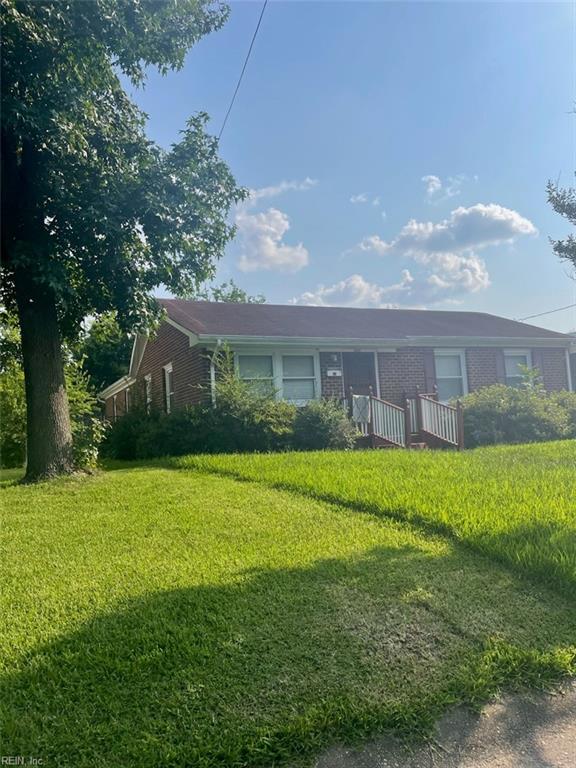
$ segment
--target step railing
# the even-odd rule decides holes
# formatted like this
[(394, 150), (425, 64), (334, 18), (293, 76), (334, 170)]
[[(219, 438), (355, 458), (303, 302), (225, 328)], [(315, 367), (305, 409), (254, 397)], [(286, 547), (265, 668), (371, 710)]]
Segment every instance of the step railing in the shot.
[(362, 436), (370, 438), (374, 448), (379, 440), (398, 447), (410, 447), (412, 440), (433, 438), (432, 442), (442, 443), (462, 450), (464, 446), (463, 409), (459, 400), (454, 407), (438, 401), (437, 391), (425, 394), (417, 393), (416, 397), (403, 397), (404, 408), (374, 396), (370, 387), (368, 395), (356, 395), (350, 387), (347, 403), (349, 415)]
[(427, 434), (449, 445), (456, 446), (460, 451), (464, 446), (463, 411), (459, 400), (455, 407), (439, 402), (428, 395), (418, 395), (418, 408), (419, 428), (420, 432)]
[(373, 444), (379, 439), (389, 444), (399, 447), (406, 447), (409, 434), (405, 409), (376, 397), (372, 394), (364, 395), (356, 395), (351, 390), (349, 399), (350, 407), (350, 415), (362, 435), (372, 438)]

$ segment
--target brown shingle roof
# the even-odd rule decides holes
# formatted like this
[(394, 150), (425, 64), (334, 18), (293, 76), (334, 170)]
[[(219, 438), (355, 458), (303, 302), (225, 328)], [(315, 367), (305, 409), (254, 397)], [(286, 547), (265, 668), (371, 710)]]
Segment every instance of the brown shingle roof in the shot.
[(426, 337), (464, 337), (484, 339), (570, 339), (566, 335), (486, 313), (451, 311), (322, 307), (286, 305), (200, 302), (163, 298), (160, 302), (172, 320), (195, 334), (218, 337), (241, 336), (370, 340), (397, 340)]

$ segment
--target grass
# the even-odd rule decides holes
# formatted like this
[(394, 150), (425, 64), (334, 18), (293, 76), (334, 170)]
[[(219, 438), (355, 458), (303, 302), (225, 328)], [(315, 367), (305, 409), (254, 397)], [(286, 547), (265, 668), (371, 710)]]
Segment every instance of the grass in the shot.
[[(23, 487), (8, 484), (0, 490), (3, 518), (1, 717), (3, 753), (42, 756), (45, 765), (91, 767), (266, 766), (303, 764), (334, 740), (354, 741), (385, 728), (408, 735), (426, 732), (443, 709), (456, 702), (479, 703), (502, 687), (549, 684), (563, 675), (576, 673), (576, 611), (567, 595), (518, 577), (513, 571), (443, 535), (382, 515), (360, 514), (351, 506), (326, 503), (302, 485), (297, 493), (265, 486), (277, 482), (282, 460), (297, 479), (307, 458), (320, 482), (333, 467), (334, 490), (344, 489), (346, 472), (363, 477), (355, 462), (371, 477), (370, 462), (418, 487), (407, 468), (398, 476), (405, 455), (419, 471), (431, 472), (432, 456), (379, 453), (373, 456), (335, 455), (195, 459), (204, 472), (179, 471), (170, 466), (123, 466), (96, 476)], [(542, 448), (542, 461), (553, 477), (559, 476), (566, 445)], [(260, 484), (206, 473), (206, 469), (240, 473), (242, 460), (246, 474), (259, 472)], [(485, 460), (497, 467), (496, 451)], [(439, 464), (453, 457), (435, 453)]]
[(363, 451), (346, 454), (325, 452), (316, 454), (195, 456), (177, 460), (178, 465), (255, 481), (277, 488), (289, 489), (305, 495), (413, 523), (425, 529), (449, 536), (530, 576), (546, 582), (570, 595), (576, 595), (576, 440), (553, 443), (497, 447), (460, 453), (440, 452)]

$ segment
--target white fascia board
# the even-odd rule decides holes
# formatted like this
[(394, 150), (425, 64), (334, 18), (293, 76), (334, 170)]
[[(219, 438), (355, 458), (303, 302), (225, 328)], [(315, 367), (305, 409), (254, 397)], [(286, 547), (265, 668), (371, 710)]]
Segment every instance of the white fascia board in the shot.
[(359, 339), (349, 339), (318, 337), (300, 337), (225, 335), (216, 336), (204, 334), (198, 334), (198, 342), (209, 346), (216, 343), (229, 344), (234, 347), (243, 346), (292, 347), (301, 348), (308, 347), (321, 348), (329, 351), (367, 349), (392, 349), (406, 344), (405, 340)]
[(136, 379), (130, 375), (125, 375), (97, 394), (99, 399), (104, 400), (120, 392), (135, 383)]
[(372, 350), (391, 351), (396, 348), (420, 346), (431, 347), (505, 347), (551, 347), (566, 348), (575, 342), (568, 337), (564, 338), (474, 337), (448, 337), (444, 336), (432, 337), (408, 337), (404, 339), (367, 339), (312, 337), (255, 336), (235, 335), (216, 336), (205, 334), (196, 335), (197, 342), (209, 345), (217, 343), (228, 343), (234, 346), (268, 346), (319, 347), (330, 351), (343, 350)]
[(535, 347), (544, 348), (548, 347), (565, 348), (570, 345), (570, 338), (518, 337), (450, 337), (440, 336), (438, 337), (408, 337), (406, 345), (411, 346), (453, 347), (493, 347), (516, 348)]
[(166, 322), (188, 337), (189, 341), (189, 346), (192, 347), (198, 344), (199, 336), (193, 332), (187, 329), (169, 317), (165, 316), (164, 321)]
[(133, 378), (137, 377), (138, 372), (148, 339), (148, 335), (144, 333), (137, 333), (135, 337), (132, 350), (128, 375)]

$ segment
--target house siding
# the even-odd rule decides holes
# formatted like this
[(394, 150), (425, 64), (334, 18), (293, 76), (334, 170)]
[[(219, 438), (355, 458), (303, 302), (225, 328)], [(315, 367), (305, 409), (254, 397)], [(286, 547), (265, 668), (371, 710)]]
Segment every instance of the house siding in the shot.
[[(498, 383), (503, 383), (503, 353), (500, 349), (484, 347), (466, 348), (466, 361), (468, 384), (469, 392)], [(499, 363), (499, 356), (502, 356), (502, 364)]]
[[(129, 398), (132, 398), (134, 393), (134, 387), (132, 386), (119, 391), (116, 396), (116, 418), (118, 418), (126, 413), (126, 391), (128, 390), (130, 394)], [(106, 399), (104, 406), (104, 418), (109, 421), (114, 421), (114, 396)]]
[[(167, 323), (162, 323), (155, 336), (148, 340), (140, 365), (136, 382), (131, 388), (131, 406), (143, 406), (145, 402), (145, 377), (150, 374), (152, 386), (152, 409), (165, 411), (164, 375), (163, 366), (172, 363), (174, 395), (173, 407), (177, 409), (203, 401), (209, 396), (210, 368), (207, 350), (198, 346), (190, 347), (189, 337)], [(107, 420), (113, 421), (113, 397), (108, 397), (105, 402), (104, 415)], [(124, 391), (117, 393), (117, 417), (125, 412)]]
[(427, 391), (427, 384), (425, 360), (425, 350), (421, 348), (407, 348), (399, 348), (394, 352), (381, 352), (377, 354), (377, 366), (381, 398), (396, 405), (402, 405), (404, 396), (414, 397), (418, 390), (422, 392)]
[(535, 355), (533, 351), (533, 365), (540, 368), (543, 382), (545, 388), (550, 391), (568, 389), (569, 385), (568, 374), (565, 350), (561, 349), (545, 348), (537, 351), (540, 352), (539, 359), (534, 360)]
[[(341, 352), (320, 352), (319, 356), (321, 385), (321, 393), (323, 398), (334, 398), (341, 399), (345, 396), (344, 389), (343, 367), (342, 356)], [(327, 371), (330, 370), (340, 370), (342, 376), (328, 376)]]
[(209, 373), (209, 359), (206, 349), (195, 346), (190, 348), (189, 337), (166, 322), (159, 327), (156, 335), (148, 340), (139, 369), (136, 386), (139, 392), (139, 398), (144, 398), (145, 386), (144, 380), (147, 375), (151, 375), (152, 393), (152, 409), (165, 410), (164, 376), (163, 367), (170, 363), (172, 367), (174, 394), (174, 409), (201, 402), (208, 397)]
[[(180, 408), (207, 400), (210, 396), (210, 373), (209, 352), (203, 347), (190, 345), (189, 337), (168, 323), (163, 322), (155, 335), (148, 340), (140, 364), (137, 380), (130, 388), (130, 402), (132, 407), (145, 404), (145, 377), (151, 374), (152, 388), (152, 407), (162, 412), (165, 408), (164, 377), (163, 367), (172, 363), (174, 393), (173, 408)], [(414, 397), (417, 392), (430, 392), (435, 382), (434, 349), (427, 347), (400, 347), (394, 351), (376, 353), (376, 365), (380, 398), (401, 406), (405, 396)], [(472, 391), (504, 381), (504, 353), (500, 347), (472, 347), (465, 349), (468, 390)], [(556, 348), (532, 349), (532, 365), (540, 369), (546, 390), (568, 389), (569, 384), (565, 350)], [(347, 396), (344, 390), (344, 376), (328, 376), (328, 369), (343, 370), (343, 356), (341, 351), (320, 351), (318, 356), (322, 398), (340, 398)], [(125, 413), (125, 390), (120, 390), (116, 397), (117, 418)], [(113, 397), (108, 397), (104, 405), (104, 418), (113, 421)]]

